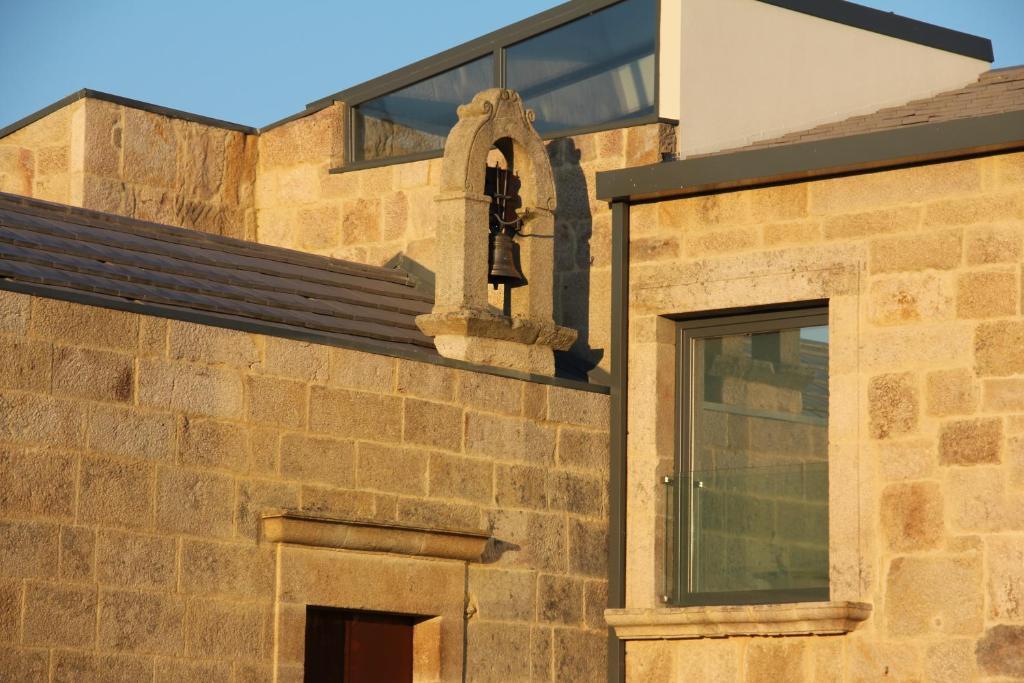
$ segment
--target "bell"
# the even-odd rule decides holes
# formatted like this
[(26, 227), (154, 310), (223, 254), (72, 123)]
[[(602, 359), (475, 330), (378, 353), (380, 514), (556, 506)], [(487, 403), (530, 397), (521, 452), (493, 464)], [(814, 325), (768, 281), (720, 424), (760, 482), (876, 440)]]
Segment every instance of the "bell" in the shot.
[(511, 236), (503, 231), (496, 233), (490, 233), (490, 239), (488, 281), (496, 290), (499, 284), (510, 288), (518, 287), (526, 284), (526, 280), (516, 264), (516, 246)]

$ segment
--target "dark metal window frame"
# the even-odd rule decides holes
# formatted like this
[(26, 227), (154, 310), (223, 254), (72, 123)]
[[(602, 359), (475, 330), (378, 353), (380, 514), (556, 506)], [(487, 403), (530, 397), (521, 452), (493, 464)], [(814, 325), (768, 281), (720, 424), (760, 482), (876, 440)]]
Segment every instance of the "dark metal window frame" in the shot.
[(731, 605), (829, 601), (829, 588), (719, 592), (696, 592), (692, 590), (692, 536), (690, 527), (692, 501), (691, 490), (683, 485), (692, 469), (692, 348), (694, 340), (723, 335), (776, 331), (784, 328), (828, 325), (828, 302), (816, 301), (769, 308), (744, 309), (704, 313), (677, 318), (676, 345), (676, 383), (675, 456), (676, 468), (674, 505), (675, 527), (671, 544), (676, 556), (666, 558), (672, 575), (668, 577), (668, 600), (674, 604), (685, 606)]
[[(356, 160), (356, 108), (366, 102), (398, 91), (492, 54), (494, 69), (494, 87), (505, 87), (505, 49), (623, 2), (626, 0), (574, 0), (428, 58), (310, 104), (308, 108), (333, 102), (343, 102), (347, 105), (345, 165), (329, 170), (338, 173), (442, 157), (443, 149), (369, 160)], [(677, 123), (659, 117), (660, 95), (661, 0), (654, 0), (656, 7), (654, 46), (654, 114), (620, 119), (605, 123), (548, 132), (541, 138), (554, 139), (618, 128), (662, 122)]]

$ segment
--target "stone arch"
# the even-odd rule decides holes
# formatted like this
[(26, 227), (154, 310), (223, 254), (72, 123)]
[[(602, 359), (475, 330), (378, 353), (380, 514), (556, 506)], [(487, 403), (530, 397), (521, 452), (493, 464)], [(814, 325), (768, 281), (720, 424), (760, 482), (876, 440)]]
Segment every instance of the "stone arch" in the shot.
[[(553, 317), (555, 182), (547, 150), (532, 124), (534, 113), (525, 108), (518, 93), (505, 89), (488, 89), (477, 94), (470, 103), (458, 108), (458, 121), (446, 139), (437, 204), (437, 235), (438, 253), (434, 309), (430, 315), (420, 317), (417, 322), (424, 333), (435, 337), (435, 344), (442, 355), (548, 374), (553, 374), (553, 349), (567, 350), (577, 336), (575, 331), (555, 325)], [(489, 197), (484, 194), (487, 157), (498, 142), (511, 157), (520, 179), (520, 196), (525, 213), (519, 246), (520, 261), (528, 285), (511, 290), (512, 318), (506, 318), (487, 311), (488, 225)]]

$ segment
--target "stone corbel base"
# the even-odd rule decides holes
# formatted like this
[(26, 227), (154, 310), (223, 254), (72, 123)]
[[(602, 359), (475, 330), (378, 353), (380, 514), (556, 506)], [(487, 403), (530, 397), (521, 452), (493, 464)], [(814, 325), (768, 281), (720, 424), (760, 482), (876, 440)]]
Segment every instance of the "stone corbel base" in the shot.
[(520, 317), (507, 317), (483, 311), (457, 311), (445, 313), (433, 313), (417, 317), (416, 322), (423, 333), (434, 338), (436, 348), (442, 356), (472, 363), (507, 368), (533, 374), (554, 375), (554, 350), (568, 350), (576, 340), (576, 330)]

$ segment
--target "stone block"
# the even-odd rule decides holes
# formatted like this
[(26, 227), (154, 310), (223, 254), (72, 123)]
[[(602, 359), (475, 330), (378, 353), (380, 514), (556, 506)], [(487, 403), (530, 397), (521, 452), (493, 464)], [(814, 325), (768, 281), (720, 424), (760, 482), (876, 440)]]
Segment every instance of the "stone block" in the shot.
[(11, 145), (5, 145), (0, 148), (0, 191), (29, 196), (33, 196), (33, 186), (35, 163), (35, 156), (32, 150)]
[(197, 418), (186, 418), (182, 419), (178, 455), (178, 462), (183, 465), (242, 472), (248, 467), (250, 459), (250, 437), (249, 430), (237, 424)]
[(927, 233), (874, 239), (869, 243), (870, 257), (870, 272), (877, 273), (930, 270), (949, 270), (957, 267), (961, 262), (962, 234), (960, 230), (943, 230)]
[(1024, 412), (1024, 379), (1016, 378), (1009, 378), (1005, 379), (993, 379), (985, 380), (983, 384), (983, 390), (982, 409), (987, 412)]
[(1004, 676), (1015, 680), (1024, 678), (1024, 626), (999, 624), (986, 629), (982, 638), (978, 640), (975, 649), (976, 660), (979, 668), (983, 673), (992, 676)]
[(101, 529), (98, 534), (96, 548), (96, 575), (98, 583), (137, 588), (170, 589), (175, 585), (177, 546), (174, 538), (106, 529)]
[[(231, 663), (222, 661), (196, 661), (158, 658), (156, 662), (154, 683), (231, 683)], [(250, 679), (242, 678), (243, 682)]]
[(685, 236), (683, 248), (685, 254), (693, 258), (710, 257), (755, 249), (760, 244), (760, 233), (754, 228), (745, 226), (733, 228), (709, 230), (689, 233)]
[(552, 653), (553, 627), (538, 627), (531, 627), (530, 638), (530, 661), (531, 681), (538, 681), (549, 682), (554, 680), (552, 670)]
[(608, 584), (606, 580), (587, 580), (584, 587), (584, 624), (587, 629), (600, 630), (607, 628), (607, 624), (604, 617), (604, 612), (608, 605)]
[(1024, 321), (1008, 320), (982, 323), (977, 326), (974, 339), (975, 361), (975, 371), (982, 376), (1004, 376), (1024, 373)]
[(1012, 316), (1016, 314), (1019, 306), (1018, 283), (1018, 275), (1015, 271), (985, 271), (961, 273), (957, 280), (957, 315), (961, 318), (987, 318)]
[(153, 359), (143, 359), (138, 362), (138, 399), (140, 404), (164, 410), (172, 410), (184, 413), (235, 419), (241, 417), (243, 404), (243, 388), (242, 379), (238, 372), (231, 369), (199, 366), (185, 363), (169, 362)]
[[(13, 648), (0, 648), (0, 680), (22, 683), (47, 683), (49, 679), (49, 654), (48, 650)], [(4, 181), (3, 176), (0, 172), (0, 182)]]
[(905, 325), (880, 328), (875, 332), (861, 332), (860, 338), (861, 342), (858, 361), (862, 369), (897, 371), (902, 371), (912, 368), (930, 369), (945, 367), (957, 367), (964, 363), (964, 358), (970, 358), (974, 326), (962, 323), (945, 322), (936, 324)]
[(876, 444), (875, 451), (880, 473), (883, 479), (890, 481), (915, 480), (933, 477), (937, 463), (937, 447), (934, 441), (923, 439), (914, 439), (907, 441), (881, 441)]
[(33, 336), (53, 342), (127, 351), (135, 351), (138, 341), (138, 316), (114, 310), (81, 305), (52, 299), (34, 298), (31, 322)]
[(510, 508), (523, 508), (541, 510), (547, 510), (547, 470), (543, 467), (538, 467), (523, 465), (497, 465), (495, 472), (495, 504), (503, 509)]
[[(522, 382), (522, 392), (523, 408), (522, 413), (524, 417), (539, 421), (547, 419), (548, 399), (548, 389), (547, 385), (530, 382)], [(467, 403), (467, 407), (471, 404)]]
[(889, 634), (900, 637), (928, 635), (970, 635), (980, 630), (983, 622), (983, 589), (981, 556), (977, 553), (955, 556), (942, 556), (896, 557), (890, 564), (885, 583), (886, 597), (886, 627)]
[(917, 166), (880, 173), (828, 179), (812, 183), (809, 188), (812, 212), (826, 214), (868, 210), (890, 205), (902, 205), (934, 200), (944, 200), (951, 196), (977, 192), (982, 189), (981, 170), (976, 160)]
[(427, 469), (430, 455), (419, 449), (411, 448), (388, 447), (376, 444), (360, 443), (358, 447), (358, 465), (357, 478), (360, 488), (422, 496), (427, 494)]
[(150, 463), (114, 460), (87, 456), (82, 459), (79, 480), (78, 518), (81, 523), (94, 523), (130, 527), (146, 527), (153, 523), (153, 492), (154, 484), (153, 467)]
[(888, 549), (893, 552), (907, 552), (933, 549), (939, 547), (944, 538), (943, 509), (943, 501), (940, 484), (933, 482), (914, 482), (888, 485), (882, 492), (881, 505), (881, 525)]
[(319, 386), (312, 386), (310, 400), (310, 431), (345, 437), (390, 442), (398, 442), (401, 436), (402, 416), (402, 398)]
[(605, 521), (593, 522), (571, 519), (568, 525), (569, 571), (594, 578), (607, 576), (607, 530)]
[(221, 658), (259, 659), (262, 651), (262, 637), (265, 620), (269, 618), (268, 607), (257, 603), (243, 603), (218, 600), (205, 600), (197, 599), (190, 601), (186, 618), (186, 652), (194, 657)]
[(467, 648), (465, 676), (467, 680), (482, 683), (505, 683), (509, 681), (530, 681), (530, 659), (527, 655), (530, 651), (530, 628), (525, 625), (479, 621), (470, 621), (467, 627), (467, 640), (474, 645)]
[(1019, 261), (1024, 251), (1024, 235), (1019, 228), (1011, 224), (996, 224), (970, 228), (965, 231), (965, 259), (968, 265), (985, 265)]
[(119, 591), (103, 591), (100, 596), (100, 613), (98, 629), (98, 644), (101, 649), (144, 654), (179, 655), (183, 653), (183, 626), (185, 615), (185, 600), (178, 596), (170, 593)]
[(301, 506), (303, 510), (322, 514), (326, 516), (341, 517), (367, 518), (374, 517), (375, 507), (375, 495), (367, 491), (338, 489), (319, 486), (302, 486), (300, 496)]
[(300, 480), (304, 483), (321, 482), (340, 488), (354, 487), (356, 479), (356, 455), (354, 442), (320, 437), (309, 437), (297, 434), (288, 434), (281, 439), (281, 474), (284, 478)]
[(342, 201), (342, 243), (347, 245), (358, 244), (375, 243), (381, 241), (381, 208), (379, 199), (357, 198)]
[(98, 452), (165, 462), (173, 457), (176, 426), (174, 418), (170, 413), (145, 411), (108, 405), (95, 405), (90, 408), (88, 419), (88, 445), (91, 450)]
[(860, 239), (876, 235), (914, 230), (920, 226), (922, 211), (917, 207), (898, 207), (825, 217), (823, 225), (825, 239)]
[(45, 517), (68, 518), (74, 516), (75, 477), (76, 457), (58, 452), (30, 450), (0, 446), (0, 513), (10, 517)]
[[(4, 357), (4, 362), (0, 369), (0, 388), (44, 392), (49, 392), (51, 385), (51, 348), (48, 343), (31, 340), (0, 338), (0, 357)], [(0, 317), (0, 331), (5, 323)], [(0, 316), (4, 316), (4, 310), (0, 308)], [(0, 307), (4, 304), (0, 300)]]
[(549, 472), (547, 483), (547, 497), (549, 508), (553, 510), (563, 510), (569, 513), (592, 517), (601, 517), (604, 507), (604, 496), (607, 486), (604, 480), (572, 472), (560, 471)]
[(653, 237), (647, 238), (630, 239), (630, 262), (637, 263), (674, 259), (678, 259), (680, 250), (679, 239), (672, 237)]
[(481, 413), (466, 412), (466, 437), (465, 448), (467, 452), (490, 456), (500, 459), (522, 460), (540, 464), (549, 463), (553, 460), (556, 434), (554, 428), (528, 419), (507, 417)]
[(25, 608), (23, 630), (23, 643), (27, 645), (46, 646), (91, 647), (96, 640), (97, 596), (95, 586), (78, 586), (28, 582), (25, 588)]
[(264, 512), (273, 509), (298, 509), (300, 505), (300, 490), (298, 485), (278, 482), (248, 479), (239, 481), (237, 491), (237, 501), (235, 519), (239, 536), (253, 540), (258, 538), (260, 517)]
[(306, 382), (266, 377), (248, 376), (246, 380), (246, 390), (248, 401), (248, 419), (251, 423), (276, 425), (287, 428), (300, 429), (306, 427), (308, 390)]
[(293, 229), (295, 230), (297, 244), (303, 251), (312, 252), (319, 252), (333, 248), (339, 245), (341, 241), (342, 214), (339, 205), (330, 204), (326, 205), (309, 206), (302, 208), (297, 211)]
[(569, 568), (566, 520), (563, 515), (514, 510), (499, 509), (488, 512), (490, 531), (495, 540), (486, 560), (499, 561), (504, 565), (517, 566), (555, 573), (565, 573)]
[(173, 119), (133, 108), (127, 107), (124, 109), (123, 156), (123, 177), (133, 182), (152, 186), (169, 188), (175, 186), (177, 145)]
[(64, 447), (78, 447), (84, 443), (83, 414), (82, 407), (76, 402), (37, 395), (20, 393), (4, 394), (0, 393), (0, 440)]
[(527, 383), (513, 379), (479, 372), (459, 371), (456, 376), (458, 381), (458, 401), (465, 406), (485, 408), (490, 411), (518, 415), (522, 412), (523, 402), (523, 388)]
[(233, 504), (234, 480), (229, 476), (211, 472), (168, 468), (160, 468), (157, 474), (156, 507), (156, 526), (163, 531), (183, 533), (202, 536), (229, 537), (233, 534)]
[(486, 504), (491, 503), (494, 498), (494, 467), (492, 463), (482, 460), (448, 455), (441, 453), (432, 453), (429, 462), (429, 481), (428, 492), (431, 497), (449, 499), (463, 499)]
[(862, 639), (848, 643), (846, 650), (846, 670), (853, 681), (878, 681), (890, 677), (894, 680), (920, 680), (920, 671), (921, 653), (918, 640), (888, 641)]
[(924, 654), (926, 681), (938, 683), (958, 683), (974, 679), (976, 675), (976, 669), (974, 660), (973, 643), (971, 639), (945, 639), (939, 642), (931, 643)]
[(454, 530), (477, 530), (481, 528), (481, 511), (477, 505), (443, 501), (408, 498), (399, 498), (396, 503), (395, 519), (400, 522), (430, 528)]
[(560, 387), (550, 386), (548, 393), (548, 419), (555, 422), (567, 423), (591, 427), (597, 429), (608, 429), (608, 423), (610, 416), (609, 397), (605, 394), (577, 390)]
[(264, 360), (262, 368), (264, 373), (310, 382), (323, 382), (328, 379), (330, 362), (330, 347), (274, 337), (264, 337)]
[(755, 639), (746, 650), (746, 671), (747, 681), (783, 681), (795, 683), (808, 680), (805, 675), (806, 643), (799, 640), (779, 639)]
[(988, 581), (988, 618), (998, 621), (1024, 621), (1024, 560), (1024, 538), (1008, 536), (995, 536), (985, 540), (986, 549)]
[(18, 641), (22, 608), (22, 581), (4, 580), (0, 582), (0, 643), (12, 643)]
[(53, 356), (53, 393), (101, 401), (129, 401), (132, 396), (134, 380), (134, 359), (130, 356), (111, 352), (79, 348), (56, 347)]
[(406, 394), (422, 398), (443, 401), (453, 401), (455, 391), (455, 371), (444, 366), (404, 360), (398, 362), (398, 380), (397, 389), (399, 393)]
[(52, 659), (52, 683), (136, 683), (143, 680), (150, 681), (153, 674), (153, 662), (151, 658), (126, 655), (116, 655), (106, 654), (98, 655), (77, 651), (54, 651)]
[(553, 650), (554, 670), (559, 679), (578, 681), (600, 681), (607, 674), (607, 633), (565, 628), (555, 628), (554, 633)]
[(609, 466), (609, 438), (607, 432), (596, 432), (563, 427), (559, 430), (558, 443), (558, 462), (561, 466), (582, 469), (595, 473), (606, 473)]
[(1007, 495), (1005, 477), (1002, 468), (997, 466), (978, 466), (969, 468), (950, 468), (945, 493), (951, 520), (954, 526), (964, 531), (1002, 531), (1024, 526), (1024, 509), (1020, 505), (1023, 501)]
[(61, 527), (59, 538), (59, 576), (64, 580), (81, 582), (94, 580), (96, 536), (94, 528), (83, 527)]
[(252, 369), (258, 366), (260, 359), (260, 350), (258, 346), (258, 337), (250, 333), (188, 322), (169, 321), (168, 349), (170, 358), (210, 365), (221, 364), (243, 369)]
[(807, 215), (808, 202), (807, 191), (807, 185), (802, 183), (792, 183), (758, 188), (750, 190), (746, 193), (751, 215), (762, 221), (774, 221), (801, 218)]
[(763, 225), (762, 239), (765, 246), (770, 248), (783, 246), (818, 242), (822, 236), (822, 223), (817, 220), (794, 220)]
[(470, 564), (469, 569), (468, 589), (472, 603), (477, 609), (478, 618), (484, 620), (533, 622), (536, 616), (537, 573), (527, 570), (503, 570), (491, 567)]
[(403, 441), (446, 450), (457, 451), (462, 450), (463, 418), (463, 407), (406, 398), (404, 402), (404, 418)]
[(869, 320), (876, 325), (898, 325), (922, 320), (931, 322), (953, 318), (955, 293), (948, 278), (931, 272), (920, 274), (904, 274), (873, 278), (870, 289), (870, 307)]
[(29, 295), (6, 291), (1, 291), (0, 296), (0, 333), (24, 336), (27, 332), (29, 327), (29, 319), (31, 307), (31, 299)]
[(929, 372), (926, 376), (926, 398), (927, 412), (932, 415), (942, 416), (972, 414), (977, 408), (979, 392), (972, 372), (965, 368), (954, 369)]
[(944, 422), (940, 427), (939, 450), (939, 462), (943, 465), (973, 465), (1000, 462), (1003, 438), (1003, 424), (1001, 418), (981, 418), (970, 420), (956, 420)]
[(868, 393), (871, 437), (877, 439), (884, 439), (913, 432), (917, 430), (919, 411), (919, 402), (917, 378), (913, 373), (893, 373), (874, 377), (869, 381)]
[(248, 543), (224, 543), (193, 540), (185, 540), (182, 544), (180, 588), (187, 593), (233, 595), (255, 599), (268, 599), (272, 596), (274, 587), (275, 556), (273, 546), (259, 546)]
[(583, 617), (583, 595), (584, 581), (577, 577), (558, 575), (541, 574), (538, 578), (537, 589), (537, 597), (538, 601), (537, 610), (539, 620), (545, 622), (576, 626), (582, 625)]
[(950, 199), (930, 204), (926, 207), (925, 222), (931, 225), (970, 225), (995, 221), (1011, 220), (1021, 217), (1024, 212), (1024, 202), (1017, 193), (1001, 193), (989, 192), (979, 196)]

